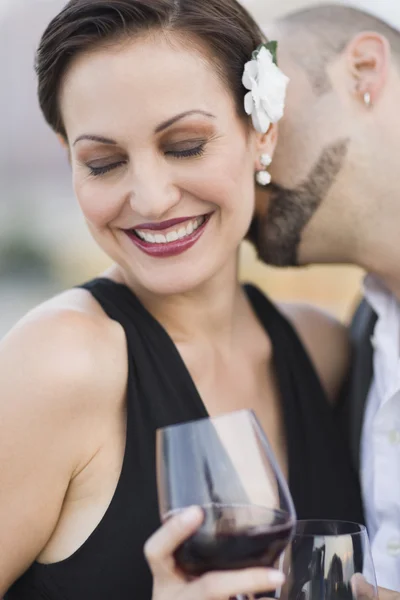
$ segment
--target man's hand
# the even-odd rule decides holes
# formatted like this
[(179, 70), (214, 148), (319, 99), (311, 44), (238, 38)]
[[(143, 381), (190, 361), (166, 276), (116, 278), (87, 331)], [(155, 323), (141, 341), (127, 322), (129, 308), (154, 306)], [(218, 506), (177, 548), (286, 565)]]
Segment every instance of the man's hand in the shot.
[[(376, 600), (376, 595), (374, 586), (368, 583), (365, 578), (362, 574), (356, 574), (352, 580), (352, 586), (354, 598), (357, 600)], [(394, 591), (380, 587), (378, 589), (378, 596), (379, 600), (400, 600), (400, 593), (395, 591)]]
[(383, 588), (378, 588), (378, 590), (379, 600), (400, 600), (400, 592), (398, 592), (390, 590)]

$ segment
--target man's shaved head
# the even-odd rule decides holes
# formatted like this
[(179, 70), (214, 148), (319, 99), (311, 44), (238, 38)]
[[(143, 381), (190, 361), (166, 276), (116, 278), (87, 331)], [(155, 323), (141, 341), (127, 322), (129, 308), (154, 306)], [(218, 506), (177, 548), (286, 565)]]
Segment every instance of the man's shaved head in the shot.
[(272, 186), (257, 191), (257, 227), (252, 228), (251, 239), (256, 238), (260, 257), (267, 262), (281, 266), (321, 262), (354, 262), (361, 251), (361, 240), (376, 233), (373, 221), (384, 198), (391, 197), (398, 184), (397, 148), (400, 131), (399, 105), (400, 93), (400, 33), (378, 18), (357, 9), (340, 5), (325, 5), (307, 8), (290, 14), (266, 28), (267, 37), (278, 40), (278, 58), (281, 68), (290, 78), (285, 114), (279, 126), (279, 140), (271, 167)]
[(388, 40), (395, 58), (400, 62), (400, 35), (398, 31), (377, 17), (357, 9), (341, 5), (324, 5), (306, 8), (289, 14), (276, 22), (285, 37), (285, 44), (292, 58), (308, 75), (316, 93), (323, 93), (330, 90), (331, 84), (326, 71), (327, 65), (340, 53), (344, 50), (351, 39), (359, 33), (366, 31), (374, 31), (381, 34)]

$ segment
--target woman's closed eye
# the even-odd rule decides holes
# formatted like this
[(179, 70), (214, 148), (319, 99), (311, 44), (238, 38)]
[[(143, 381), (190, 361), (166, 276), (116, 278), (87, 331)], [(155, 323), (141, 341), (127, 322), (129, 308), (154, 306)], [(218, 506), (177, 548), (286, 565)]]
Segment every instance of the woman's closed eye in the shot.
[(205, 140), (200, 141), (198, 140), (188, 143), (187, 141), (186, 143), (173, 146), (164, 150), (165, 155), (180, 159), (185, 158), (196, 157), (200, 156), (204, 153), (205, 147)]
[(97, 176), (103, 175), (118, 168), (119, 167), (126, 164), (127, 160), (118, 160), (120, 161), (106, 163), (102, 165), (86, 164), (90, 171), (90, 175)]
[[(198, 157), (204, 153), (205, 145), (205, 140), (196, 140), (194, 141), (177, 144), (164, 149), (163, 152), (166, 157), (171, 157), (179, 159)], [(113, 161), (109, 161), (102, 163), (96, 160), (96, 163), (88, 163), (85, 165), (89, 168), (91, 176), (99, 176), (104, 175), (121, 167), (127, 164), (126, 158)]]

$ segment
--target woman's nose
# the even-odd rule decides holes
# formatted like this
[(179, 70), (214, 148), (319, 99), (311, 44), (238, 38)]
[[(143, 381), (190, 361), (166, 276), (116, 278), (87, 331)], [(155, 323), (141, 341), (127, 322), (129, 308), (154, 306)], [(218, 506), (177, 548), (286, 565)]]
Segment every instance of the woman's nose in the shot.
[(142, 173), (134, 178), (130, 195), (130, 204), (133, 211), (139, 216), (145, 220), (150, 222), (163, 220), (181, 200), (181, 191), (176, 183), (173, 182), (166, 172), (146, 173)]

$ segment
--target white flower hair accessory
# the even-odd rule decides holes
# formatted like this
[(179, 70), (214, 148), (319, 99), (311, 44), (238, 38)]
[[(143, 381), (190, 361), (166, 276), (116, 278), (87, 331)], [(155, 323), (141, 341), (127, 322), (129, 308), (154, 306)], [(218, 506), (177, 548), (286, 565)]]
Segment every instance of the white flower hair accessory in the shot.
[(276, 58), (277, 42), (273, 41), (266, 44), (262, 44), (253, 52), (252, 60), (246, 63), (244, 70), (242, 81), (245, 88), (250, 91), (246, 94), (244, 101), (245, 110), (248, 115), (251, 115), (253, 124), (256, 130), (261, 133), (266, 133), (272, 123), (276, 123), (282, 118), (284, 111), (286, 92), (289, 79), (278, 67)]

